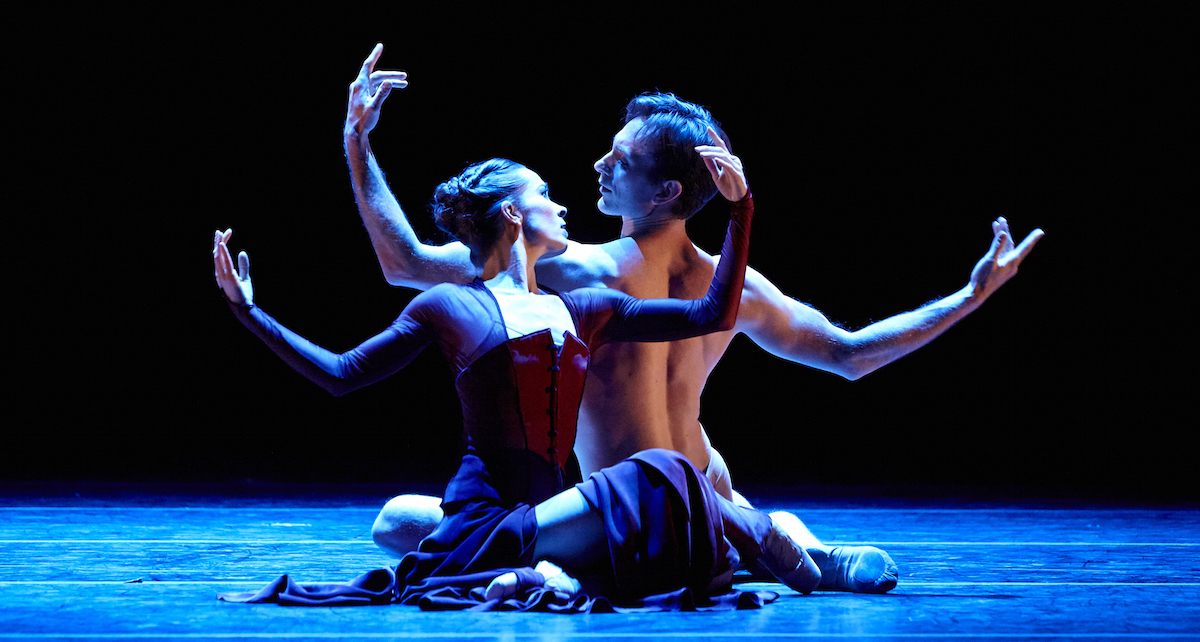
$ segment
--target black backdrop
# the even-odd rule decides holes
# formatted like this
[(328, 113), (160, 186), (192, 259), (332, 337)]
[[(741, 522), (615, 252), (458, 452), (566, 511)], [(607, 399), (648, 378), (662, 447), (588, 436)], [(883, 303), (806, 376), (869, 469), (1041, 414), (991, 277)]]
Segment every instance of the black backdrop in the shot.
[[(214, 228), (234, 227), (233, 248), (249, 250), (259, 303), (295, 329), (331, 349), (346, 349), (391, 321), (412, 294), (384, 283), (352, 199), (340, 138), (347, 86), (375, 42), (386, 43), (380, 67), (408, 70), (412, 86), (391, 96), (372, 140), (394, 190), (426, 238), (439, 239), (423, 207), (434, 185), (475, 160), (502, 154), (534, 167), (569, 208), (572, 237), (597, 243), (617, 236), (619, 225), (597, 213), (594, 163), (619, 128), (622, 106), (635, 93), (659, 88), (709, 106), (724, 124), (747, 168), (758, 206), (751, 263), (785, 291), (854, 329), (959, 289), (990, 240), (989, 221), (1006, 215), (1020, 237), (1038, 225), (1048, 234), (1014, 279), (977, 312), (931, 345), (856, 383), (778, 360), (739, 336), (709, 381), (701, 418), (739, 481), (783, 484), (1001, 486), (1035, 492), (1193, 499), (1182, 373), (1192, 351), (1184, 308), (1182, 219), (1194, 215), (1173, 196), (1180, 178), (1175, 110), (1187, 44), (1170, 36), (1175, 17), (1111, 3), (852, 3), (833, 8), (727, 9), (728, 13), (647, 6), (390, 5), (351, 13), (341, 9), (45, 15), (30, 20), (13, 82), (10, 223), (10, 408), (1, 474), (5, 480), (228, 481), (439, 483), (451, 472), (460, 437), (450, 375), (436, 350), (382, 384), (336, 400), (290, 371), (232, 318), (212, 285), (209, 249)], [(725, 209), (715, 202), (690, 224), (693, 238), (709, 251), (719, 249)]]

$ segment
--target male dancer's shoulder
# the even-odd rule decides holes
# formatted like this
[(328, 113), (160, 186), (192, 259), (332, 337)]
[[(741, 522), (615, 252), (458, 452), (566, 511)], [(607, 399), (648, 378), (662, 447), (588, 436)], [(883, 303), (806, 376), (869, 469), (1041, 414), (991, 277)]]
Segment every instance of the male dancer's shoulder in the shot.
[(620, 265), (623, 251), (619, 240), (601, 244), (586, 244), (570, 241), (567, 250), (555, 257), (540, 259), (536, 265), (538, 283), (562, 292), (585, 287), (611, 287), (620, 275)]

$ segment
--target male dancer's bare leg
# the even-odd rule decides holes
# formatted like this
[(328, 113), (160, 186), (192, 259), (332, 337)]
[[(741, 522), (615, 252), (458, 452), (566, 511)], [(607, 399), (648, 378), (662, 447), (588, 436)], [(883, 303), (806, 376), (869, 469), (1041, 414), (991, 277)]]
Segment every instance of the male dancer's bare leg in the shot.
[[(826, 546), (816, 538), (798, 517), (785, 511), (770, 513), (771, 518), (790, 539), (804, 549), (820, 570), (822, 580), (817, 590), (835, 590), (874, 593), (884, 593), (895, 587), (898, 577), (898, 567), (886, 552), (872, 546)], [(416, 549), (418, 543), (435, 529), (442, 516), (439, 498), (420, 495), (400, 495), (389, 500), (375, 520), (372, 534), (377, 546), (396, 558)], [(733, 490), (726, 465), (720, 453), (709, 447), (710, 463), (706, 472), (718, 493), (739, 507), (754, 508), (743, 496)]]
[[(532, 556), (539, 561), (535, 570), (545, 575), (547, 587), (573, 594), (581, 589), (578, 581), (568, 575), (562, 568), (586, 570), (609, 561), (607, 536), (601, 515), (591, 507), (578, 489), (572, 487), (534, 507), (539, 529)], [(759, 560), (775, 577), (794, 590), (806, 594), (816, 588), (821, 576), (815, 562), (798, 546), (787, 537), (773, 519), (754, 509), (741, 507), (718, 495), (717, 499), (724, 534), (743, 557)], [(516, 594), (519, 590), (517, 574), (507, 573), (494, 579), (485, 590), (485, 599), (503, 599)], [(727, 585), (732, 578), (733, 568), (726, 577), (714, 579), (714, 584)]]
[[(777, 510), (769, 515), (791, 539), (804, 548), (820, 569), (821, 581), (818, 590), (833, 590), (872, 593), (885, 593), (896, 586), (898, 578), (898, 567), (885, 551), (871, 546), (827, 546), (821, 543), (795, 514)], [(728, 470), (721, 454), (709, 446), (710, 463), (706, 472), (718, 492), (740, 507), (754, 508), (742, 495), (733, 490)]]

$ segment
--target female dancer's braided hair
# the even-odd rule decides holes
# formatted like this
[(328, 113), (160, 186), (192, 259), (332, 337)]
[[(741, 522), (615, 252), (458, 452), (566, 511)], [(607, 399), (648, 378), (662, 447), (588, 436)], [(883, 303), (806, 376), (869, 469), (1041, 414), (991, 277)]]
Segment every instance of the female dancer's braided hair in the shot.
[(525, 166), (500, 157), (469, 165), (463, 172), (441, 184), (436, 188), (430, 207), (438, 227), (460, 241), (474, 249), (486, 252), (496, 241), (502, 227), (499, 220), (501, 202), (523, 186), (526, 179), (518, 172)]

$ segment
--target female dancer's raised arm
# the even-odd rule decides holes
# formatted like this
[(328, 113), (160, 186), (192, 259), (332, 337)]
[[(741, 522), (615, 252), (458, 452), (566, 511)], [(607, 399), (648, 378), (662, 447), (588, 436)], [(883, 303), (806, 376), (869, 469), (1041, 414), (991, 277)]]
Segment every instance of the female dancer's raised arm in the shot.
[[(578, 590), (631, 604), (667, 604), (682, 590), (727, 597), (729, 606), (742, 602), (729, 583), (738, 558), (760, 559), (793, 589), (808, 590), (811, 573), (802, 550), (788, 547), (767, 515), (736, 507), (719, 496), (705, 475), (678, 452), (648, 449), (581, 482), (577, 462), (570, 456), (588, 359), (587, 342), (675, 339), (733, 327), (742, 288), (752, 206), (737, 159), (719, 151), (705, 158), (724, 194), (736, 203), (729, 230), (708, 294), (700, 300), (639, 300), (607, 290), (583, 290), (551, 296), (538, 289), (533, 267), (540, 256), (566, 249), (565, 208), (551, 200), (545, 182), (532, 170), (501, 158), (477, 164), (438, 187), (434, 201), (437, 224), (467, 244), (479, 278), (466, 285), (442, 284), (418, 295), (388, 329), (342, 355), (320, 348), (277, 323), (255, 306), (245, 257), (236, 271), (227, 246), (229, 231), (214, 238), (215, 277), (238, 317), (291, 366), (336, 395), (366, 385), (397, 371), (432, 341), (437, 343), (455, 370), (467, 444), (460, 468), (445, 490), (441, 525), (400, 561), (384, 590), (371, 592), (369, 600), (451, 604), (453, 609), (478, 604), (479, 590), (494, 600), (522, 595), (521, 591)], [(276, 600), (291, 603), (313, 603), (307, 595), (294, 596), (287, 587), (274, 585), (264, 592), (226, 597), (238, 601)], [(545, 560), (559, 565), (580, 582), (547, 578)], [(330, 600), (356, 599), (365, 587), (352, 585), (330, 594)], [(538, 601), (518, 600), (528, 609)]]
[(416, 301), (388, 328), (349, 351), (339, 354), (318, 346), (285, 327), (253, 303), (253, 288), (249, 273), (249, 259), (245, 251), (239, 254), (238, 269), (234, 268), (228, 245), (233, 230), (215, 233), (213, 253), (216, 280), (237, 318), (294, 369), (335, 396), (372, 384), (402, 369), (434, 339), (434, 335), (420, 319), (421, 304)]

